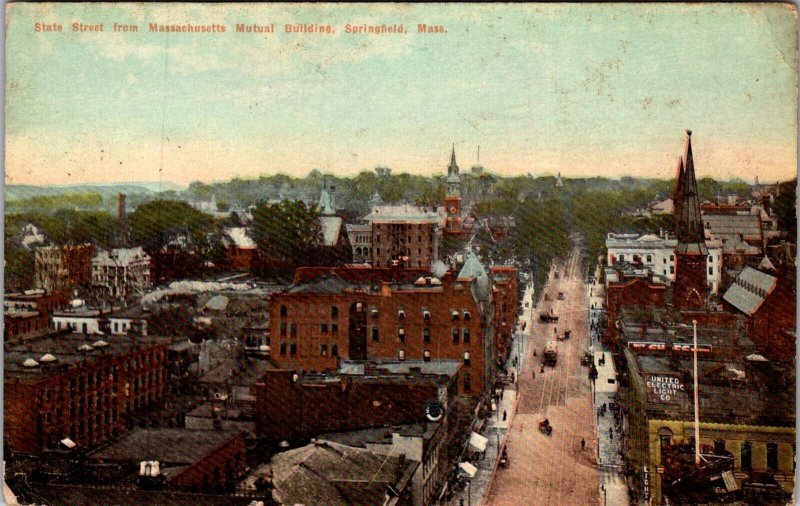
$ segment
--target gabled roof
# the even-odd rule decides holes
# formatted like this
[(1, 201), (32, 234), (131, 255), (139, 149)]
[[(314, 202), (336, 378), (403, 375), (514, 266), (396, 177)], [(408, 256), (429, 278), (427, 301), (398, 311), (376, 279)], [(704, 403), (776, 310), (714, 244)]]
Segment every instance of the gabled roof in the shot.
[(110, 251), (101, 250), (93, 259), (91, 263), (105, 265), (126, 266), (132, 262), (142, 260), (149, 261), (150, 257), (144, 251), (142, 247), (137, 247), (133, 248), (116, 248)]
[(777, 278), (752, 268), (748, 266), (744, 268), (740, 274), (725, 294), (724, 293), (723, 299), (747, 315), (752, 316), (759, 308), (769, 294), (773, 291), (777, 284)]
[(225, 230), (226, 235), (234, 246), (240, 249), (256, 249), (256, 245), (252, 238), (247, 233), (247, 229), (244, 227), (233, 227)]

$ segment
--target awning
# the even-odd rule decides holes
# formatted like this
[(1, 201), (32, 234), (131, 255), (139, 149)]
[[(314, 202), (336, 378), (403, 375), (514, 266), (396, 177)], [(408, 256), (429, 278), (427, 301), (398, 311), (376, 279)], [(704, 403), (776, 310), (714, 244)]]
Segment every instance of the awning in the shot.
[(77, 443), (73, 442), (70, 438), (66, 438), (62, 440), (59, 442), (67, 448), (71, 449), (75, 447)]
[(463, 462), (458, 464), (459, 472), (463, 475), (469, 478), (474, 478), (477, 473), (478, 469), (473, 465), (468, 462)]
[(484, 452), (487, 447), (488, 439), (474, 432), (472, 432), (469, 439), (469, 445), (471, 450), (475, 451)]

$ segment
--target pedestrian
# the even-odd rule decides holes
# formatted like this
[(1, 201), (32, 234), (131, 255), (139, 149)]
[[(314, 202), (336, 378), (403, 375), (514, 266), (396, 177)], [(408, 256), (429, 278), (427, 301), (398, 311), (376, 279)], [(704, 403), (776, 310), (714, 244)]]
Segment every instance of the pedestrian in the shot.
[(542, 373), (544, 373), (544, 365), (542, 365), (540, 371)]
[(533, 352), (533, 356), (536, 357), (537, 355), (536, 349), (534, 347)]
[(585, 450), (585, 447), (586, 443), (584, 438), (582, 438), (581, 441), (581, 449), (584, 450)]
[(500, 393), (500, 400), (503, 400), (504, 392), (504, 390), (501, 390)]
[(613, 427), (611, 428), (609, 428), (609, 436), (612, 441), (613, 439)]
[(532, 373), (532, 379), (535, 379), (535, 370), (533, 370)]
[(507, 412), (505, 409), (503, 412), (503, 421), (506, 421), (507, 419)]

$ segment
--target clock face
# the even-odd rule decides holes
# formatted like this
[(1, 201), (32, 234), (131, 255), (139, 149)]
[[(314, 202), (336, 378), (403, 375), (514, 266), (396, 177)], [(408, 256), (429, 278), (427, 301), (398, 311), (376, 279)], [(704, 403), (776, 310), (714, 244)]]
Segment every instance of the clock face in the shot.
[(430, 421), (434, 422), (438, 421), (443, 417), (444, 411), (442, 406), (439, 402), (433, 401), (427, 404), (425, 412), (426, 418)]
[(451, 214), (455, 214), (457, 211), (456, 207), (451, 207), (450, 210)]

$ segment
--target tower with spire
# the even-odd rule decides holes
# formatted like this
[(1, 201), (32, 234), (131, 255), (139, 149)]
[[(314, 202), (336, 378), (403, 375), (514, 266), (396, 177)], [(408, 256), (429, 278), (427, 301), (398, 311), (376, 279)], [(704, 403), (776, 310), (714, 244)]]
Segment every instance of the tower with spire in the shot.
[(675, 252), (675, 281), (673, 293), (674, 306), (684, 309), (699, 309), (705, 306), (708, 292), (707, 281), (707, 266), (708, 250), (705, 244), (705, 237), (699, 202), (691, 141), (691, 130), (687, 130), (685, 153), (683, 159), (679, 162), (674, 199), (675, 234), (678, 240)]
[(446, 183), (445, 207), (446, 211), (446, 232), (452, 234), (461, 234), (461, 180), (455, 154), (454, 145), (453, 145)]

